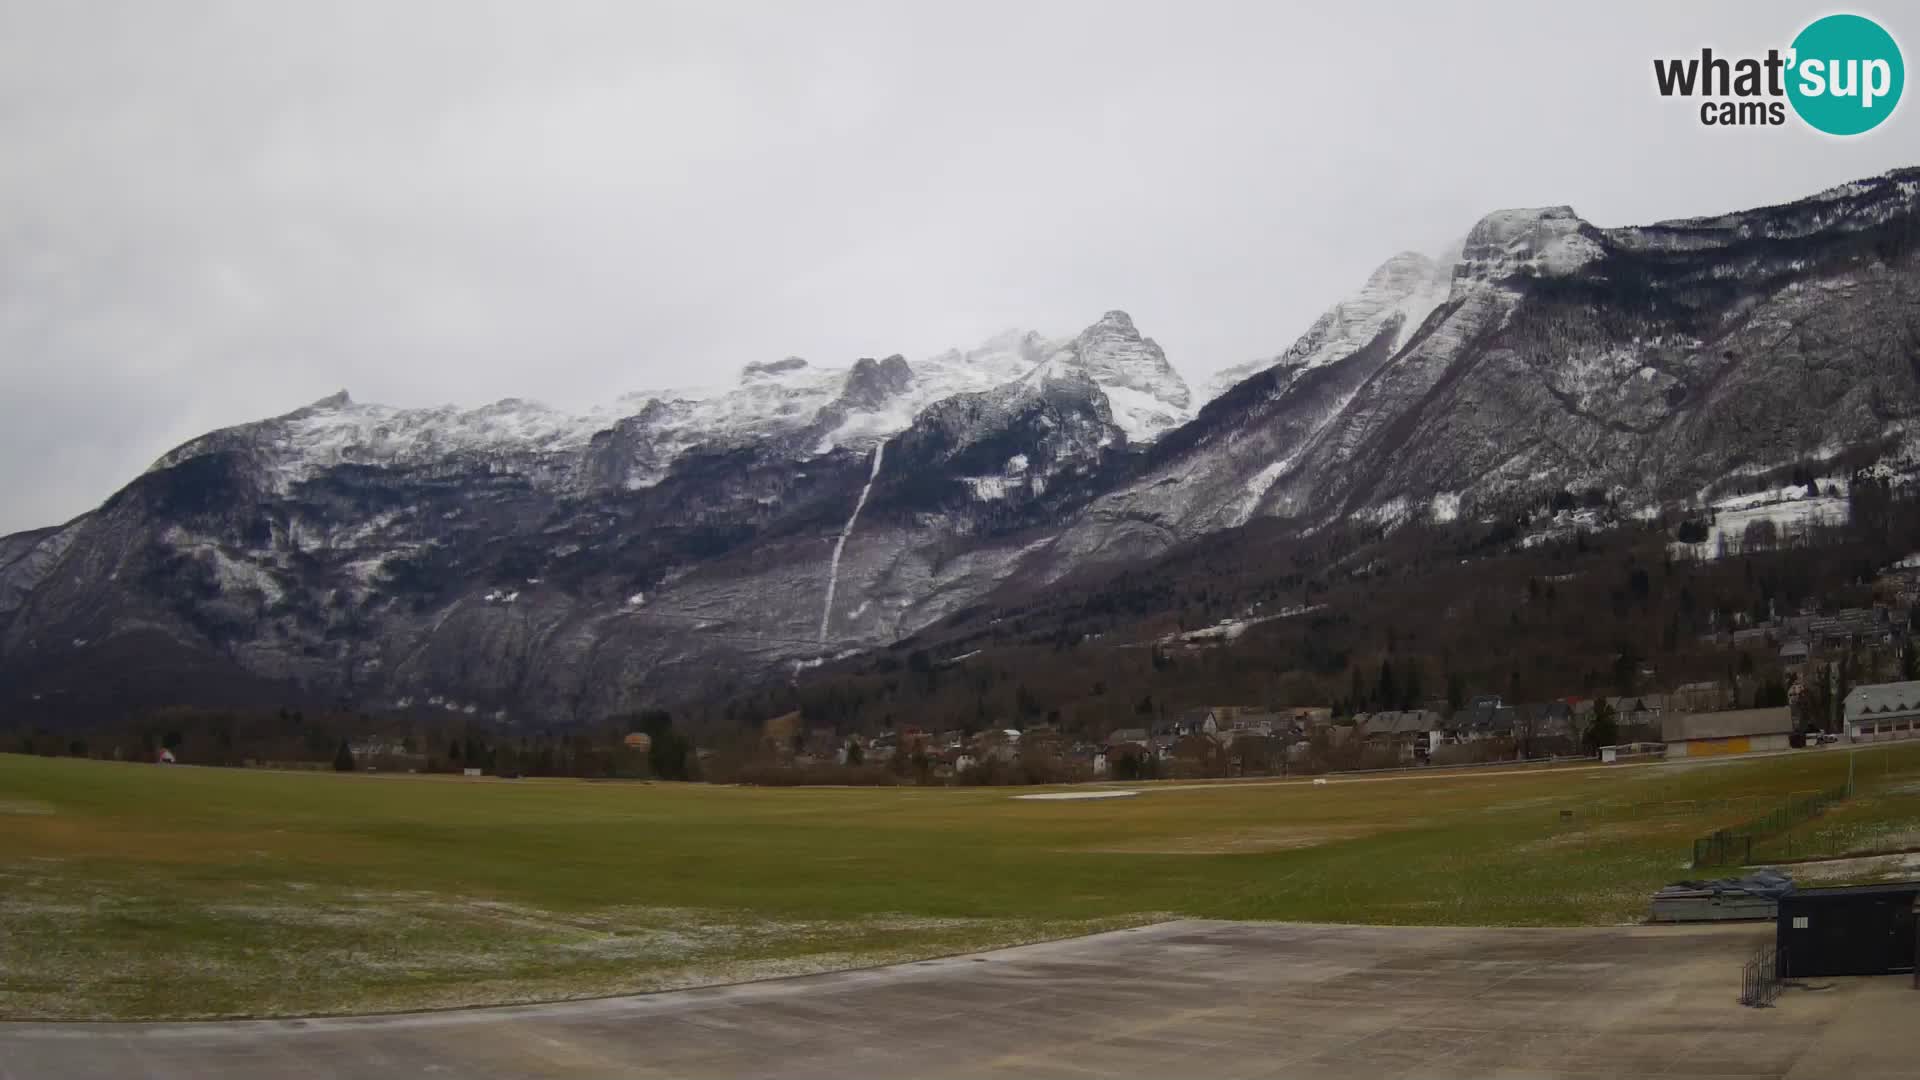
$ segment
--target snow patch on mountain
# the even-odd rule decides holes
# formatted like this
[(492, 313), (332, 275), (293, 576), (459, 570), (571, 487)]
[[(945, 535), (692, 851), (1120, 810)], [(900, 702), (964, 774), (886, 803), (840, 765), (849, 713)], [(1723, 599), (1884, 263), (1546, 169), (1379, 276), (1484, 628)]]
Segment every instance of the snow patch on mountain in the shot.
[(1843, 477), (1830, 477), (1808, 488), (1789, 485), (1750, 494), (1721, 499), (1711, 504), (1711, 518), (1704, 541), (1696, 544), (1672, 541), (1668, 549), (1677, 556), (1708, 560), (1742, 549), (1748, 528), (1763, 521), (1772, 523), (1780, 543), (1793, 543), (1795, 537), (1811, 528), (1844, 525), (1849, 521), (1851, 505), (1845, 493), (1849, 482)]
[(1340, 360), (1373, 342), (1385, 330), (1392, 328), (1391, 351), (1403, 348), (1434, 311), (1448, 301), (1460, 245), (1453, 246), (1438, 260), (1416, 252), (1400, 252), (1378, 267), (1359, 291), (1331, 306), (1284, 354), (1231, 367), (1215, 375), (1208, 385), (1208, 400), (1247, 378), (1277, 366), (1286, 366), (1297, 375)]
[(279, 490), (319, 469), (345, 464), (392, 466), (418, 465), (464, 455), (494, 453), (506, 448), (523, 454), (554, 454), (581, 450), (604, 424), (597, 417), (568, 415), (535, 402), (512, 398), (467, 411), (452, 407), (405, 409), (355, 402), (343, 391), (279, 418), (200, 437), (166, 454), (150, 470), (158, 470), (234, 444), (236, 435), (249, 436), (247, 450), (267, 464)]
[(1150, 442), (1161, 434), (1191, 419), (1190, 413), (1183, 407), (1173, 406), (1163, 398), (1130, 387), (1118, 386), (1102, 387), (1112, 411), (1113, 423), (1127, 434), (1128, 442), (1136, 444)]
[(840, 563), (848, 541), (882, 468), (886, 443), (884, 439), (875, 444), (869, 477), (860, 492), (851, 514), (837, 538), (831, 557), (828, 580), (819, 627), (819, 640), (824, 645), (827, 637), (838, 580)]
[(1247, 483), (1245, 493), (1232, 509), (1227, 519), (1232, 526), (1243, 525), (1250, 520), (1273, 487), (1295, 470), (1306, 452), (1316, 446), (1332, 425), (1344, 416), (1360, 388), (1356, 387), (1354, 391), (1339, 398), (1334, 405), (1315, 419), (1293, 453), (1261, 469)]
[(968, 487), (973, 498), (979, 501), (994, 501), (1004, 499), (1011, 490), (1022, 485), (1022, 481), (1002, 476), (979, 476), (960, 478)]

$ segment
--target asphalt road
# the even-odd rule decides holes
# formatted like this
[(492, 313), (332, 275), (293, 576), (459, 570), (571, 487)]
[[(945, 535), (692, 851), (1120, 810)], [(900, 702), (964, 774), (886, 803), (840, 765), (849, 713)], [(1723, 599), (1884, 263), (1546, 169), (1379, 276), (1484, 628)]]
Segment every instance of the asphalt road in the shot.
[(1185, 921), (1073, 940), (882, 969), (600, 1001), (378, 1017), (176, 1024), (0, 1024), (0, 1078), (477, 1077), (1290, 1077), (1516, 1078), (1569, 1077), (1912, 1078), (1920, 1055), (1919, 997), (1905, 977), (1840, 980), (1786, 992), (1775, 1009), (1745, 1009), (1736, 1003), (1741, 963), (1770, 926), (1483, 929), (1356, 927)]

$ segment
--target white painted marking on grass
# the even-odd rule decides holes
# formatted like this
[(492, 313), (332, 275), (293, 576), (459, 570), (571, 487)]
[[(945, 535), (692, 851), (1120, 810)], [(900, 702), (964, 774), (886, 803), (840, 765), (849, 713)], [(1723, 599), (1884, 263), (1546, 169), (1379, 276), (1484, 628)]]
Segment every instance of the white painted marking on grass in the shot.
[(1118, 790), (1116, 791), (1069, 792), (1055, 792), (1019, 795), (1011, 797), (1018, 800), (1051, 801), (1111, 799), (1135, 796), (1142, 793), (1136, 790)]

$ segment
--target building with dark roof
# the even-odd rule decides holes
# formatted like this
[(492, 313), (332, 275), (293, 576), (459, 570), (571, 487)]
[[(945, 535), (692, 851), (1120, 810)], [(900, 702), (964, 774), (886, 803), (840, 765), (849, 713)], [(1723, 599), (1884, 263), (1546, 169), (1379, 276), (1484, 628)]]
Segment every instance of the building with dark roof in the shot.
[(1920, 681), (1901, 682), (1858, 686), (1850, 691), (1843, 702), (1843, 717), (1847, 738), (1857, 742), (1884, 741), (1920, 737)]

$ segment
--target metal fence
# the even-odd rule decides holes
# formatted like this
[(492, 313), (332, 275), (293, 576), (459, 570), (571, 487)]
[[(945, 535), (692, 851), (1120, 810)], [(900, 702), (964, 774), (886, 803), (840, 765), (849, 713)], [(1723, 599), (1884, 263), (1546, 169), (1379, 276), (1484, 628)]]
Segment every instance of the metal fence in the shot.
[(1782, 981), (1786, 976), (1781, 958), (1773, 944), (1759, 946), (1743, 967), (1740, 1004), (1751, 1007), (1770, 1007), (1779, 996)]
[(1846, 799), (1851, 793), (1851, 786), (1844, 784), (1829, 789), (1795, 796), (1760, 817), (1748, 822), (1717, 831), (1693, 841), (1693, 866), (1744, 865), (1753, 861), (1755, 843), (1787, 834), (1795, 827), (1820, 815), (1828, 806)]
[(1794, 831), (1755, 845), (1751, 858), (1758, 862), (1787, 863), (1856, 857), (1867, 857), (1920, 852), (1920, 828), (1908, 822), (1863, 822), (1819, 831)]

